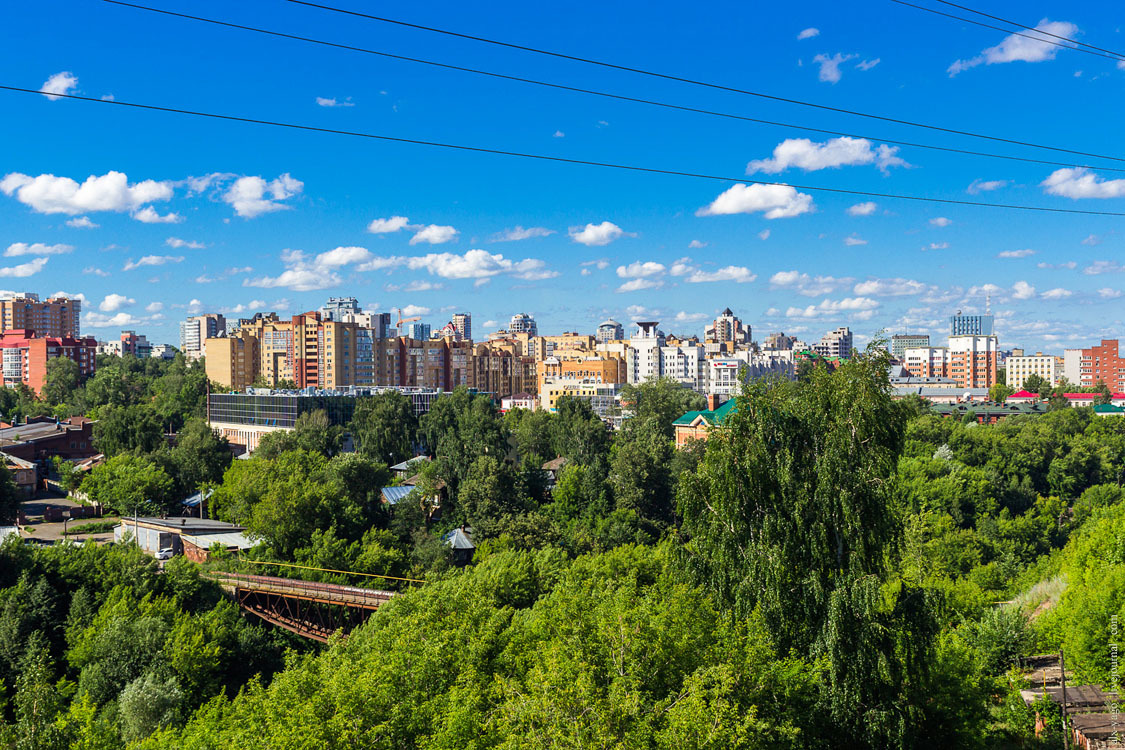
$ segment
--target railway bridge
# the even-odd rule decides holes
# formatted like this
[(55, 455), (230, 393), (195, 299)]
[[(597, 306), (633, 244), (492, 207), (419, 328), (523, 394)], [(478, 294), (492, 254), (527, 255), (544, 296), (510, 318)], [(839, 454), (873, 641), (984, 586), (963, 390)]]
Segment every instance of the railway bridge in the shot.
[(215, 581), (234, 597), (242, 609), (266, 621), (304, 637), (325, 643), (333, 633), (342, 630), (346, 633), (363, 623), (377, 608), (395, 596), (395, 592), (338, 584), (314, 582), (288, 578), (221, 571), (208, 571), (203, 575)]

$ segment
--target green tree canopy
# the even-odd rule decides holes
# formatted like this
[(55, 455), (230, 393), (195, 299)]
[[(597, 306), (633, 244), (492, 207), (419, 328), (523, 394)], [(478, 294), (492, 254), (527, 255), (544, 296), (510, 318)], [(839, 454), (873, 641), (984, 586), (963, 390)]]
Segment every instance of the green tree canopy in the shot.
[(414, 456), (414, 445), (417, 439), (418, 422), (410, 398), (396, 391), (385, 391), (376, 395), (358, 399), (353, 417), (349, 427), (359, 451), (390, 467)]

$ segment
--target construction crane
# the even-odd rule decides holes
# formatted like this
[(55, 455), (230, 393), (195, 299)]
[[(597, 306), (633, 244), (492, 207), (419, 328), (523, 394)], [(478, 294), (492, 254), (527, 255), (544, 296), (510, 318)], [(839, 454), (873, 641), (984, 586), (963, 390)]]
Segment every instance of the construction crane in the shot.
[(420, 321), (422, 317), (418, 316), (403, 318), (401, 308), (392, 308), (397, 312), (398, 319), (395, 325), (397, 331), (401, 334), (401, 326), (405, 323)]

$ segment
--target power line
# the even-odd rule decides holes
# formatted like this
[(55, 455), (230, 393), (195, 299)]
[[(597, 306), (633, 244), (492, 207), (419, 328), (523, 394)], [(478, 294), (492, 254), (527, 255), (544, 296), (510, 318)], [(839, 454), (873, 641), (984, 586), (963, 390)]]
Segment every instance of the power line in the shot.
[[(916, 4), (902, 0), (891, 0), (891, 2), (914, 8), (937, 15), (957, 20), (1029, 39), (1040, 43), (1080, 52), (1114, 60), (1119, 62), (1125, 60), (1125, 58), (1114, 53), (1106, 54), (1094, 50), (1062, 43), (1001, 27)], [(1043, 34), (1048, 34), (1032, 27), (1030, 30)], [(1064, 37), (1056, 37), (1070, 41), (1075, 41)], [(1011, 24), (1023, 28), (1029, 28), (1016, 24)]]
[(426, 146), (468, 152), (505, 156), (549, 162), (562, 163), (672, 176), (689, 177), (708, 180), (793, 188), (798, 190), (941, 204), (1065, 214), (1124, 217), (1125, 212), (1115, 212), (995, 203), (878, 192), (757, 180), (727, 176), (572, 158), (386, 135), (308, 125), (118, 100), (106, 100), (72, 94), (66, 94), (0, 84), (0, 90), (68, 99), (138, 109), (188, 115), (213, 119), (364, 138), (387, 142)]
[(686, 112), (773, 126), (831, 135), (866, 139), (883, 143), (928, 149), (943, 152), (1060, 167), (1095, 169), (1106, 171), (1125, 172), (1125, 167), (1113, 167), (1060, 162), (890, 139), (757, 118), (726, 112), (712, 110), (533, 79), (377, 50), (204, 17), (161, 9), (118, 0), (103, 0), (108, 3), (134, 9), (292, 40), (392, 59), (555, 89)]
[(1125, 157), (1119, 157), (1087, 152), (950, 128), (903, 119), (863, 112), (745, 89), (583, 57), (414, 23), (355, 11), (304, 0), (284, 0), (290, 3), (400, 26), (499, 46), (657, 78), (776, 101), (903, 125), (1015, 145), (1116, 161), (1125, 161)]
[(1059, 35), (1049, 32), (1017, 22), (993, 15), (962, 5), (944, 0), (936, 0), (937, 2), (966, 11), (968, 12), (1032, 31), (1064, 41), (1070, 42), (1077, 45), (1113, 55), (1118, 58), (1125, 59), (1125, 55), (1071, 38)]

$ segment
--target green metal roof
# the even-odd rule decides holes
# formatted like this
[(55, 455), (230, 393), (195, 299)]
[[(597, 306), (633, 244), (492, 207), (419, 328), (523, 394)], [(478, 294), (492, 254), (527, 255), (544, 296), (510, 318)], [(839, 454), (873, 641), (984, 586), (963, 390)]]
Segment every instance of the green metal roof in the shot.
[(673, 425), (691, 425), (698, 417), (702, 417), (705, 423), (712, 426), (722, 423), (730, 413), (736, 411), (736, 399), (731, 398), (714, 410), (690, 411), (674, 421)]
[(1109, 404), (1093, 405), (1093, 409), (1096, 413), (1103, 414), (1125, 414), (1125, 408)]

